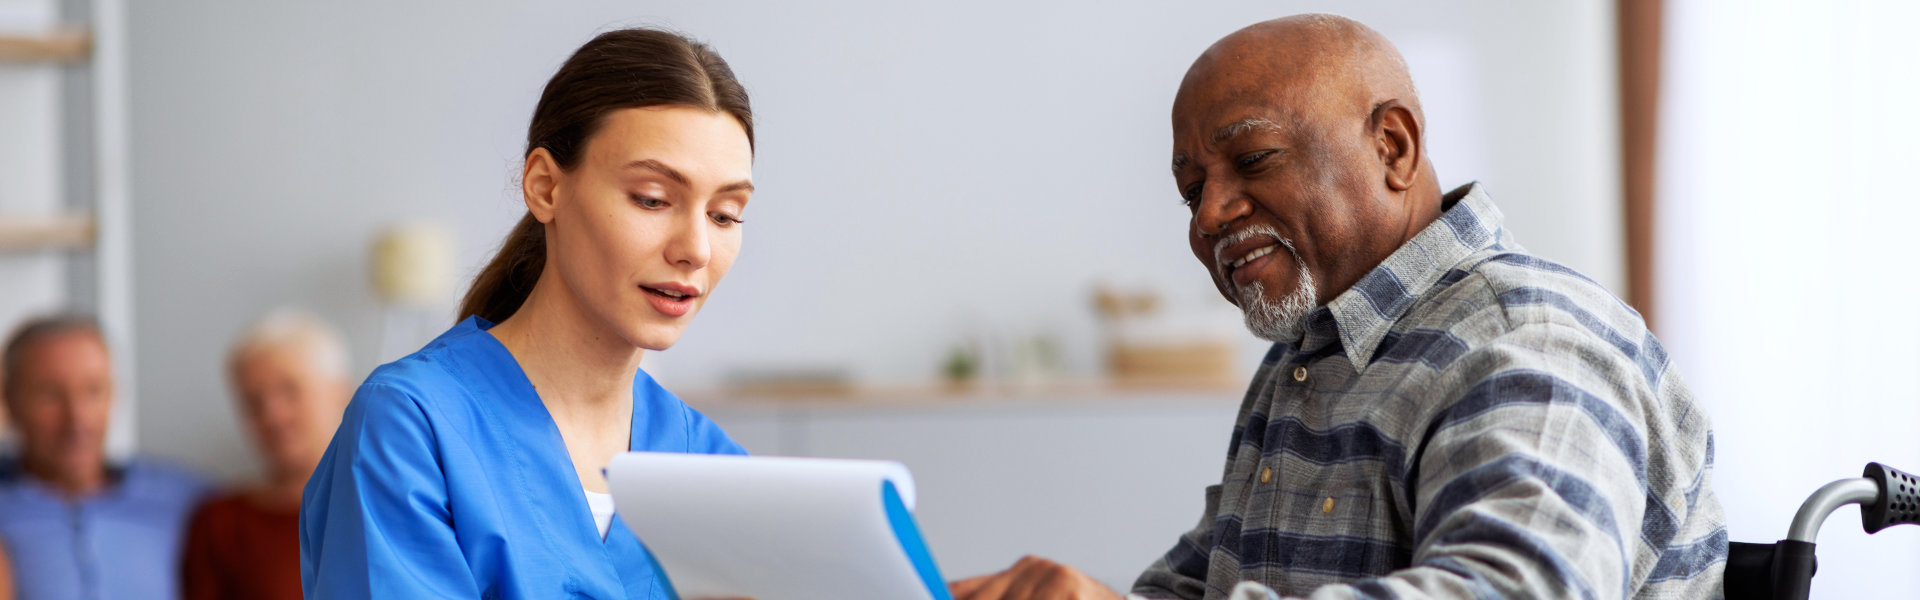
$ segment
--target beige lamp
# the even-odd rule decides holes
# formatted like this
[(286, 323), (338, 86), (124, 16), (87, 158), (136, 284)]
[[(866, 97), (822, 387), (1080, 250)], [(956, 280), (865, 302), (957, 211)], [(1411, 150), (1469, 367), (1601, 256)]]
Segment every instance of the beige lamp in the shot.
[(449, 299), (453, 285), (453, 238), (445, 229), (434, 223), (416, 222), (392, 225), (376, 236), (371, 247), (369, 268), (373, 287), (383, 304), (381, 360), (391, 360), (415, 349), (438, 330), (433, 316)]
[(411, 223), (390, 227), (377, 236), (373, 244), (370, 269), (375, 290), (386, 304), (415, 307), (430, 307), (443, 302), (453, 285), (451, 236), (442, 228), (432, 223)]

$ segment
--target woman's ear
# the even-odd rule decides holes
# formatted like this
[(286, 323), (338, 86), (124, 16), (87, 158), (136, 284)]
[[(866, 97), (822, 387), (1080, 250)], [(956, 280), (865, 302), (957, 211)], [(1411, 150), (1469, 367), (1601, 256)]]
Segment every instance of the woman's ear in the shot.
[(544, 224), (552, 221), (560, 194), (559, 190), (564, 174), (546, 148), (542, 147), (533, 150), (526, 158), (521, 180), (524, 201), (530, 214), (538, 221)]

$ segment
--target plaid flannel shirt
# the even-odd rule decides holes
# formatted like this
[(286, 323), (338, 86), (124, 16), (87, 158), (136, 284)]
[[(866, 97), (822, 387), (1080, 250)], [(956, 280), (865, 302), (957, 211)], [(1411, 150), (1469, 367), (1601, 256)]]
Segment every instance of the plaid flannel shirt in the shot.
[(1208, 487), (1201, 522), (1137, 580), (1135, 597), (1250, 600), (1296, 595), (1321, 600), (1353, 598), (1719, 598), (1727, 544), (1723, 514), (1710, 486), (1712, 439), (1709, 423), (1638, 314), (1598, 284), (1561, 265), (1525, 253), (1501, 228), (1502, 216), (1477, 183), (1448, 193), (1443, 215), (1329, 304), (1310, 312), (1302, 341), (1274, 345), (1256, 374), (1237, 417), (1221, 484)]

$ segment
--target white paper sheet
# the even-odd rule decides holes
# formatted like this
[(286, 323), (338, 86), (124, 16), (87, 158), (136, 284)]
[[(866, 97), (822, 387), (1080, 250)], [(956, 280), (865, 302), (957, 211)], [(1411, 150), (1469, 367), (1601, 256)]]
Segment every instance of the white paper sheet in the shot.
[[(856, 598), (915, 600), (951, 600), (909, 514), (915, 499), (911, 475), (899, 462), (634, 452), (616, 456), (607, 469), (618, 517), (646, 544), (681, 599), (749, 597), (759, 600), (844, 600)], [(896, 506), (889, 512), (888, 489), (897, 490)]]

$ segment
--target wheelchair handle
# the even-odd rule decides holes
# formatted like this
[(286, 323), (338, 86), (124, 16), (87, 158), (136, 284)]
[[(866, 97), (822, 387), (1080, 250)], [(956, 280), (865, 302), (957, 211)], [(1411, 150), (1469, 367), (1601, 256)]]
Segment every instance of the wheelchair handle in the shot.
[(1796, 514), (1785, 539), (1813, 544), (1820, 528), (1833, 511), (1848, 504), (1861, 504), (1862, 527), (1870, 535), (1895, 524), (1920, 524), (1920, 478), (1878, 463), (1868, 463), (1862, 477), (1834, 481), (1819, 489), (1804, 502)]
[(1865, 467), (1864, 478), (1874, 481), (1881, 492), (1878, 501), (1870, 505), (1864, 503), (1861, 510), (1863, 528), (1869, 535), (1890, 526), (1901, 524), (1920, 524), (1920, 478), (1878, 463), (1870, 463)]
[(1871, 505), (1880, 499), (1880, 487), (1874, 480), (1862, 477), (1834, 481), (1822, 487), (1804, 501), (1794, 518), (1785, 539), (1799, 542), (1814, 543), (1821, 525), (1833, 511), (1848, 504)]

